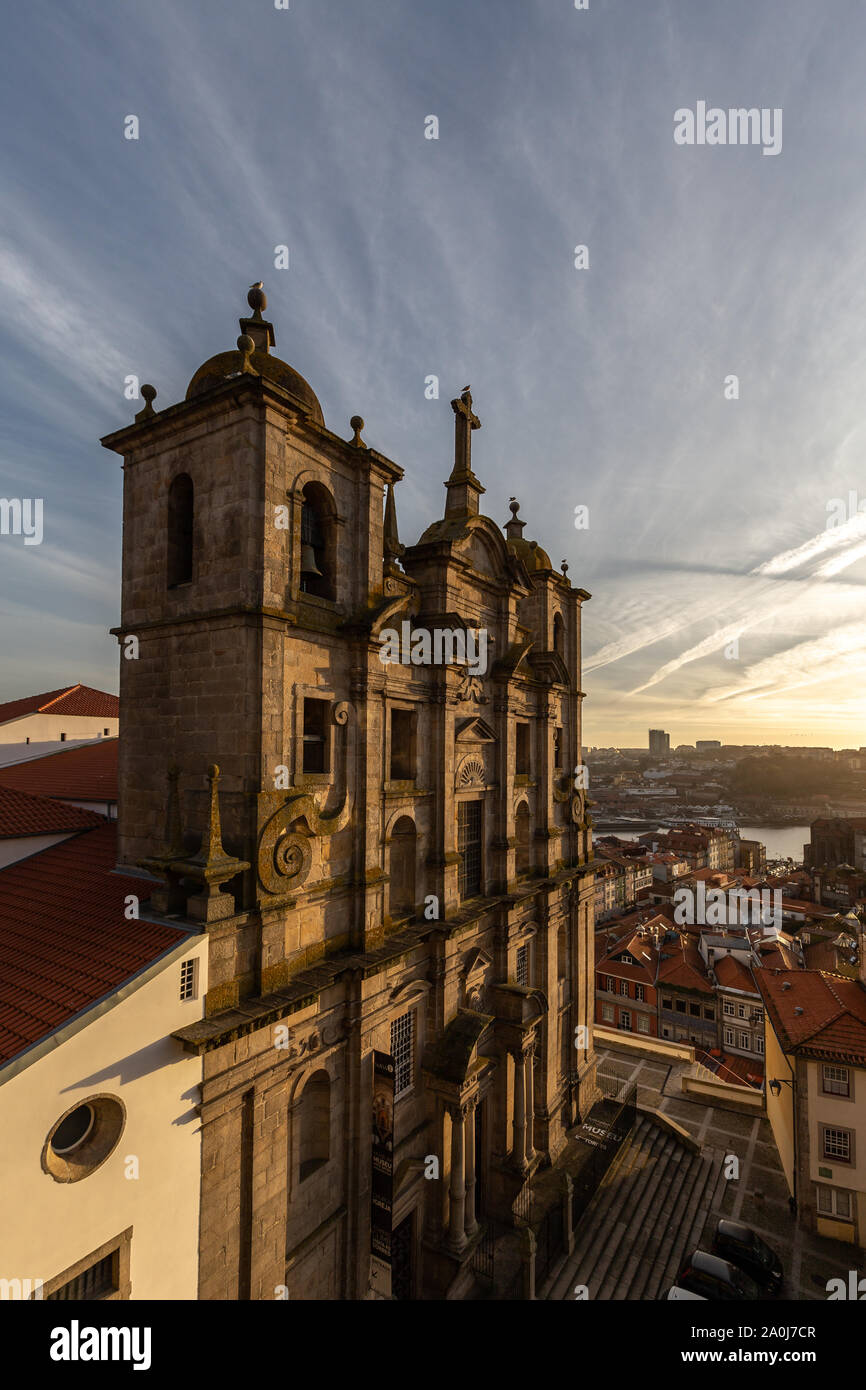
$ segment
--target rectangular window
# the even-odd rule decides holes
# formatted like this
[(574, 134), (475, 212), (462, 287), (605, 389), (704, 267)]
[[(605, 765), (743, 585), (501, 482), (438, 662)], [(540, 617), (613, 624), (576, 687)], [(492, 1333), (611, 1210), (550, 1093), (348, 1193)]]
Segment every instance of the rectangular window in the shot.
[(327, 743), (327, 714), (329, 707), (329, 701), (313, 698), (305, 698), (303, 705), (303, 773), (324, 773), (328, 771)]
[(669, 1039), (671, 1035), (669, 1027), (663, 1025), (662, 1034), (663, 1038)]
[(624, 996), (628, 997), (629, 993), (629, 986), (627, 980), (622, 980), (620, 983), (620, 994)]
[(693, 1017), (700, 1018), (701, 1012), (700, 1005), (690, 1001), (689, 1006), (689, 1014)]
[(679, 1013), (686, 1013), (686, 1001), (678, 999), (675, 1002), (675, 1010)]
[(639, 1033), (649, 1034), (650, 1030), (650, 1020), (648, 1016), (643, 1014), (639, 1014), (637, 1022), (638, 1027), (637, 1029)]
[(852, 1220), (852, 1212), (851, 1195), (848, 1191), (821, 1186), (816, 1187), (818, 1214), (834, 1217), (841, 1220)]
[(603, 1004), (602, 1009), (602, 1016), (603, 1022), (614, 1022), (614, 1007), (610, 1004)]
[(662, 997), (662, 1005), (663, 1009), (670, 1010), (672, 1009), (672, 999), (669, 997)]
[(724, 1040), (726, 1046), (734, 1046), (734, 1029), (727, 1027), (724, 1030)]
[(740, 1019), (746, 1019), (746, 1006), (740, 1002), (737, 1006), (737, 1017)]
[(103, 731), (104, 736), (108, 736), (110, 733), (110, 729), (106, 727)]
[(764, 1049), (764, 1040), (762, 1036), (758, 1035), (755, 1039), (755, 1050), (759, 1055), (763, 1055)]
[(635, 989), (635, 1000), (642, 1003), (645, 999), (645, 988), (640, 984), (636, 984)]
[(43, 1297), (50, 1301), (94, 1301), (102, 1299), (107, 1295), (118, 1290), (119, 1251), (114, 1251), (102, 1258), (64, 1285)]
[(415, 762), (413, 744), (413, 715), (411, 711), (391, 709), (390, 780), (415, 780)]
[(715, 1006), (705, 1006), (703, 1012), (704, 1019), (706, 1020), (715, 1021)]
[(723, 1003), (723, 1011), (725, 1016), (732, 1017), (735, 1015), (734, 1003), (726, 998)]
[(180, 1001), (195, 999), (197, 992), (197, 960), (193, 958), (182, 963), (180, 977)]
[(529, 743), (530, 739), (530, 727), (528, 723), (516, 723), (516, 754), (515, 771), (516, 775), (529, 775), (530, 765)]
[(61, 731), (60, 736), (60, 741), (66, 741), (66, 733)]
[(554, 768), (558, 770), (562, 768), (562, 759), (563, 755), (562, 750), (562, 728), (558, 727), (554, 729)]
[(412, 1087), (414, 1078), (414, 1010), (410, 1010), (391, 1022), (391, 1035), (390, 1048), (394, 1061), (395, 1070), (394, 1091), (395, 1099)]
[(620, 1017), (619, 1028), (623, 1031), (632, 1031), (631, 1011), (624, 1010), (620, 1010)]
[(479, 800), (458, 803), (458, 851), (460, 858), (458, 877), (458, 890), (461, 900), (477, 896), (481, 891), (482, 841), (482, 804)]
[(833, 1094), (848, 1097), (850, 1093), (848, 1067), (833, 1065), (822, 1065), (822, 1089), (825, 1094)]
[(822, 1148), (823, 1158), (836, 1162), (851, 1163), (851, 1131), (846, 1129), (823, 1126), (822, 1131)]
[(516, 958), (516, 967), (515, 976), (517, 984), (528, 988), (528, 959), (529, 949), (528, 945), (522, 945), (517, 949)]
[(742, 1050), (750, 1051), (750, 1041), (749, 1034), (742, 1031), (739, 1035), (739, 1045)]

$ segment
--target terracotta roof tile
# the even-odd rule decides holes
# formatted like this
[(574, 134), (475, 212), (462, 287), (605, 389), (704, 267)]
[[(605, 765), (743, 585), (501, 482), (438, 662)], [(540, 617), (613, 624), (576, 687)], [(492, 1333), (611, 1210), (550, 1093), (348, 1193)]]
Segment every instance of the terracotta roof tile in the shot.
[(72, 744), (66, 749), (43, 757), (0, 768), (0, 785), (61, 800), (117, 801), (117, 782), (118, 739), (103, 739), (99, 743)]
[(759, 992), (755, 984), (751, 972), (745, 964), (732, 955), (726, 955), (714, 961), (713, 968), (719, 985), (724, 988), (730, 988), (757, 995)]
[(47, 797), (32, 795), (0, 784), (0, 839), (26, 837), (92, 828), (104, 823), (104, 817), (95, 812), (63, 803)]
[(803, 971), (778, 974), (765, 969), (758, 972), (757, 981), (775, 1031), (785, 1051), (795, 1051), (826, 1060), (840, 1060), (866, 1068), (866, 988), (857, 980), (850, 980), (821, 971)]
[(79, 684), (19, 699), (0, 704), (0, 724), (27, 714), (46, 712), (74, 716), (119, 717), (119, 700), (117, 696)]
[(101, 999), (184, 939), (186, 933), (171, 926), (124, 918), (124, 899), (131, 894), (147, 897), (146, 881), (113, 872), (116, 860), (116, 826), (106, 821), (99, 828), (83, 833), (0, 871), (0, 1064), (6, 1062)]

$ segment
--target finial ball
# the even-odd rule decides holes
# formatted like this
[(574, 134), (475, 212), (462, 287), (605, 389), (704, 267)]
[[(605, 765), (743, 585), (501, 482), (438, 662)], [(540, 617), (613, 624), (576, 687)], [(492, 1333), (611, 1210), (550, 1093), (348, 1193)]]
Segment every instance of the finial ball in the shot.
[(510, 500), (509, 507), (511, 512), (514, 517), (516, 517), (519, 510), (520, 503), (513, 497)]
[(262, 311), (267, 308), (267, 299), (260, 282), (251, 287), (247, 296), (247, 301), (250, 307), (254, 311)]
[(140, 388), (140, 394), (146, 402), (150, 403), (157, 397), (157, 390), (152, 384), (142, 384)]
[(251, 355), (255, 350), (255, 341), (249, 334), (241, 334), (237, 340), (237, 349), (245, 356)]
[(360, 431), (365, 428), (365, 423), (363, 418), (357, 415), (351, 417), (350, 424), (353, 430)]

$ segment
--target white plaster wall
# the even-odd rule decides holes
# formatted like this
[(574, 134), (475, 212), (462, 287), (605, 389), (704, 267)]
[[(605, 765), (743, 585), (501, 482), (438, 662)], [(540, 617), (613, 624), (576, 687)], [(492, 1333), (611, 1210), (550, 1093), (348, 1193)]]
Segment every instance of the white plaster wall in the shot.
[(52, 846), (70, 837), (68, 833), (57, 833), (38, 836), (26, 836), (4, 839), (0, 839), (0, 869)]
[[(131, 1298), (196, 1299), (197, 1287), (200, 1172), (200, 1121), (194, 1111), (202, 1074), (201, 1059), (185, 1054), (169, 1032), (202, 1018), (202, 1002), (207, 986), (207, 937), (192, 937), (159, 973), (112, 1009), (92, 1021), (45, 1056), (5, 1081), (0, 1077), (0, 1277), (49, 1280), (131, 1226)], [(40, 1154), (53, 1123), (74, 1104), (96, 1094), (115, 1095), (127, 1108), (125, 1128), (112, 1154), (94, 1173), (74, 1184), (60, 1184), (42, 1170)], [(197, 999), (180, 1002), (180, 961), (194, 957), (199, 960)], [(127, 1155), (139, 1158), (139, 1177), (131, 1180), (124, 1175)]]
[[(62, 733), (66, 733), (66, 743), (84, 739), (91, 740), (103, 737), (117, 737), (119, 724), (119, 717), (93, 716), (72, 716), (47, 712), (23, 715), (6, 723), (0, 724), (0, 744), (25, 744), (27, 738), (31, 738), (31, 744), (38, 743), (59, 742)], [(108, 736), (102, 734), (105, 728), (111, 729)]]

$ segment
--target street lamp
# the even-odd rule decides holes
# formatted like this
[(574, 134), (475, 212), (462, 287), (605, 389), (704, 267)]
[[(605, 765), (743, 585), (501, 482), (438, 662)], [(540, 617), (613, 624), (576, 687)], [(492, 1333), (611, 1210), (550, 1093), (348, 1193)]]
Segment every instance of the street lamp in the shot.
[(790, 1085), (794, 1090), (794, 1080), (782, 1079), (770, 1079), (769, 1085), (772, 1093), (776, 1098), (780, 1095), (782, 1085)]

